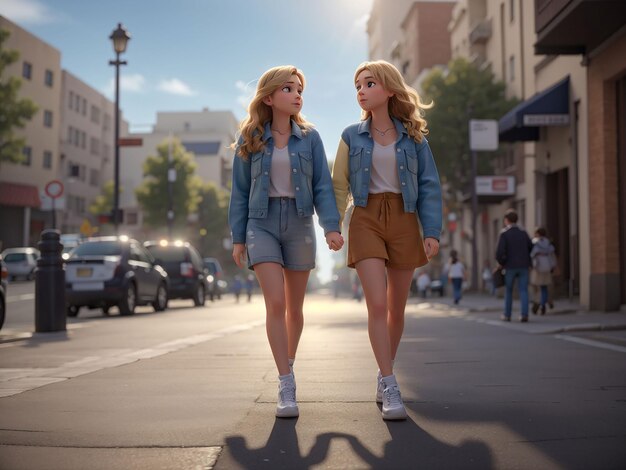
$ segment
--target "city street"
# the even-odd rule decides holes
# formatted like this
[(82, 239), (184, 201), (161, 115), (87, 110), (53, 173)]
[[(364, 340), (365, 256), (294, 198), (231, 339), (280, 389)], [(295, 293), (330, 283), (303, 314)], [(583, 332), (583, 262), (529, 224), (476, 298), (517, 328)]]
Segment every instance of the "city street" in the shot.
[[(134, 317), (102, 316), (99, 310), (85, 311), (68, 323), (68, 333), (37, 334), (15, 341), (18, 330), (27, 330), (29, 308), (32, 322), (32, 283), (11, 284), (8, 320), (0, 348), (0, 416), (0, 469), (147, 468), (151, 469), (242, 468), (471, 468), (483, 469), (622, 468), (626, 465), (626, 350), (623, 332), (624, 314), (566, 314), (532, 317), (530, 324), (501, 323), (493, 302), (485, 308), (474, 308), (479, 299), (468, 298), (466, 308), (453, 309), (445, 299), (412, 300), (407, 309), (405, 333), (395, 368), (410, 416), (406, 422), (383, 422), (374, 399), (376, 369), (369, 344), (364, 303), (315, 294), (307, 296), (305, 328), (295, 367), (301, 416), (296, 420), (278, 420), (274, 417), (277, 377), (265, 335), (262, 300), (258, 294), (252, 303), (235, 303), (232, 297), (194, 309), (189, 301), (176, 301), (162, 314), (143, 307)], [(583, 331), (599, 320), (607, 330)]]

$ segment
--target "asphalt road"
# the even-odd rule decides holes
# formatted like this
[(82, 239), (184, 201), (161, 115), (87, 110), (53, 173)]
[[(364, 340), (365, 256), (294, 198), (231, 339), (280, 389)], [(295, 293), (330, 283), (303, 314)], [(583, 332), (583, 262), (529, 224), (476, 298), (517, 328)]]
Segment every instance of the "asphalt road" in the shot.
[(554, 335), (535, 335), (525, 332), (522, 325), (477, 322), (458, 309), (427, 303), (408, 306), (405, 333), (395, 368), (410, 417), (403, 423), (384, 423), (374, 399), (376, 368), (369, 344), (364, 304), (311, 294), (306, 303), (306, 325), (295, 367), (301, 416), (295, 420), (274, 419), (277, 379), (265, 334), (262, 302), (257, 296), (251, 304), (237, 304), (230, 298), (194, 309), (188, 301), (174, 301), (170, 310), (156, 314), (146, 307), (133, 317), (102, 316), (96, 311), (72, 321), (67, 333), (39, 334), (27, 340), (0, 344), (0, 436), (0, 468), (22, 469), (211, 468), (327, 468), (626, 469), (626, 364), (624, 352), (561, 340)]

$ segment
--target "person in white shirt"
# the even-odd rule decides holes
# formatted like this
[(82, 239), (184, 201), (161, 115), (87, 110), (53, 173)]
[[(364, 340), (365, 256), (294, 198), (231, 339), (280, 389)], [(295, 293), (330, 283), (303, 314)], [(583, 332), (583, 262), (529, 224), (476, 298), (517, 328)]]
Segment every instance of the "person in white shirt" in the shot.
[(462, 295), (462, 288), (463, 282), (466, 277), (466, 273), (464, 265), (458, 260), (457, 253), (454, 249), (451, 253), (451, 257), (448, 266), (448, 276), (452, 284), (453, 288), (453, 292), (454, 304), (458, 304), (461, 299)]

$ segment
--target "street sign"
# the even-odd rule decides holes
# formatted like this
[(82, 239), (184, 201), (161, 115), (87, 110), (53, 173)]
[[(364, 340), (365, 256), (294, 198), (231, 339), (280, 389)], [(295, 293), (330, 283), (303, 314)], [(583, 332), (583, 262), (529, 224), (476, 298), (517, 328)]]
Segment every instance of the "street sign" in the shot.
[(127, 137), (123, 138), (118, 138), (118, 143), (120, 147), (139, 146), (143, 146), (143, 139), (141, 138), (134, 138)]
[(498, 149), (498, 122), (495, 120), (484, 120), (472, 119), (469, 124), (470, 140), (470, 150), (475, 151), (493, 151)]
[(504, 196), (510, 196), (515, 194), (515, 178), (512, 176), (477, 176), (475, 182), (476, 194), (483, 196), (493, 196), (497, 195)]
[(59, 198), (63, 194), (64, 188), (63, 183), (58, 180), (52, 180), (46, 184), (45, 188), (45, 192), (50, 198), (55, 199)]

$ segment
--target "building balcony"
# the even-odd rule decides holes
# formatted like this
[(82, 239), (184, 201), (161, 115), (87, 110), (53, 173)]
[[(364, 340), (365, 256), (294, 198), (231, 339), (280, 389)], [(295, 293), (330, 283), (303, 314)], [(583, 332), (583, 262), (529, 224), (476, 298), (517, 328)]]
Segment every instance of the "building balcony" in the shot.
[(588, 55), (613, 36), (626, 28), (626, 1), (622, 0), (535, 0), (535, 30), (537, 34), (537, 41), (535, 45), (535, 53), (541, 55)]
[(482, 20), (476, 24), (470, 33), (469, 38), (471, 45), (480, 44), (484, 44), (491, 38), (492, 34), (492, 20), (489, 18)]

